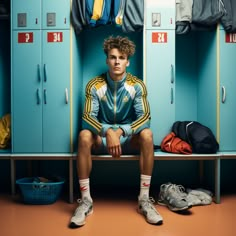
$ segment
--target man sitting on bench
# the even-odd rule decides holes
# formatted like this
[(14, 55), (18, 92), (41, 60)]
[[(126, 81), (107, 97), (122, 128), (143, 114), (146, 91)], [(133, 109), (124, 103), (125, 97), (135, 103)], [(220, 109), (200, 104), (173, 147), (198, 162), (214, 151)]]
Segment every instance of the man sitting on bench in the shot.
[(152, 132), (150, 129), (150, 110), (147, 98), (147, 93), (145, 85), (141, 80), (127, 72), (126, 70), (130, 63), (129, 58), (135, 53), (135, 44), (126, 37), (116, 36), (118, 37), (110, 37), (104, 40), (103, 48), (106, 55), (107, 72), (96, 77), (89, 81), (86, 87), (85, 96), (86, 94), (83, 116), (83, 128), (79, 134), (78, 147), (77, 168), (81, 197), (79, 201), (79, 205), (71, 219), (70, 227), (78, 227), (84, 225), (86, 217), (93, 212), (93, 201), (90, 192), (89, 178), (92, 166), (91, 152), (98, 154), (109, 154), (114, 158), (120, 158), (122, 154), (129, 154), (140, 153), (140, 192), (138, 198), (138, 210), (145, 218), (148, 223), (158, 225), (162, 224), (163, 219), (154, 206), (149, 197), (149, 191), (154, 161), (153, 138)]

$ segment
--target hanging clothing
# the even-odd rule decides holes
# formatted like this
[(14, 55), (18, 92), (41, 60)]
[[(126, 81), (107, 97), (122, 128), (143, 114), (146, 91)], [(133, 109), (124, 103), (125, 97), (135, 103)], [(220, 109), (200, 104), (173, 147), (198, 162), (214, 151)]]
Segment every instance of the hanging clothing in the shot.
[(85, 25), (87, 25), (85, 10), (86, 8), (86, 0), (73, 0), (72, 5), (71, 18), (72, 16), (72, 24), (74, 28), (75, 32), (77, 35), (81, 32)]
[(222, 0), (193, 0), (192, 20), (192, 22), (198, 24), (208, 26), (216, 25), (220, 20), (220, 19), (224, 14), (222, 2)]
[(121, 27), (123, 23), (123, 19), (124, 15), (125, 4), (126, 0), (114, 0), (113, 15), (113, 21), (117, 26)]
[(110, 0), (104, 0), (103, 9), (100, 19), (98, 19), (97, 24), (98, 25), (103, 25), (111, 23), (111, 10), (112, 2), (114, 1)]
[(192, 21), (192, 14), (193, 0), (176, 0), (176, 34), (184, 34), (188, 33), (191, 29), (190, 24)]
[(104, 25), (112, 22), (116, 24), (117, 26), (122, 27), (123, 32), (131, 32), (140, 31), (143, 29), (144, 19), (144, 0), (135, 1), (129, 0), (73, 0), (72, 5), (72, 24), (77, 35), (86, 27), (94, 27), (100, 25)]
[(144, 0), (133, 1), (131, 0), (126, 0), (126, 2), (124, 6), (124, 11), (122, 27), (123, 32), (137, 32), (142, 30), (143, 29), (144, 19)]
[(226, 32), (231, 33), (236, 33), (236, 1), (234, 0), (222, 0), (223, 4), (224, 4), (224, 8), (225, 12), (224, 16), (222, 16), (221, 21), (221, 23), (224, 28)]
[(95, 27), (99, 25), (103, 25), (108, 24), (111, 20), (111, 10), (112, 0), (86, 0), (86, 18), (90, 27)]
[(105, 0), (94, 0), (93, 3), (92, 13), (91, 18), (89, 23), (91, 26), (95, 26), (97, 21), (99, 20), (97, 19), (100, 19), (102, 15), (104, 4), (105, 6)]

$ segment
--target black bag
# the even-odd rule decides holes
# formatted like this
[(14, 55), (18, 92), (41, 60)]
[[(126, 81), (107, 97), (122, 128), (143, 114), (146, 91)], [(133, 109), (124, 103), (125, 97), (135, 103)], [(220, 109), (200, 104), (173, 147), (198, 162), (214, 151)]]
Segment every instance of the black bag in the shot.
[(178, 137), (187, 142), (192, 146), (192, 149), (193, 153), (204, 154), (208, 154), (215, 153), (219, 150), (219, 145), (214, 135), (211, 130), (207, 127), (198, 122), (194, 121), (177, 121), (172, 125), (172, 130)]

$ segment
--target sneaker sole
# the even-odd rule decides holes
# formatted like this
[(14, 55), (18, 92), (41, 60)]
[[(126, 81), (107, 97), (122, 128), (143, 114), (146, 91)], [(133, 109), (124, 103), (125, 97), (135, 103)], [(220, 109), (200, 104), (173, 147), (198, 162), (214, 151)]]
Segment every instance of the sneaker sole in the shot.
[[(69, 227), (72, 228), (78, 228), (83, 226), (87, 223), (86, 222), (84, 219), (84, 221), (78, 224), (79, 223), (74, 222), (70, 222), (70, 223)], [(92, 210), (86, 215), (85, 219), (90, 215), (93, 214), (93, 210)]]
[(145, 217), (146, 221), (150, 224), (157, 225), (162, 225), (163, 223), (163, 219), (158, 220), (157, 222), (153, 222), (149, 221), (143, 213), (144, 212), (140, 211), (140, 209), (137, 209), (137, 212)]

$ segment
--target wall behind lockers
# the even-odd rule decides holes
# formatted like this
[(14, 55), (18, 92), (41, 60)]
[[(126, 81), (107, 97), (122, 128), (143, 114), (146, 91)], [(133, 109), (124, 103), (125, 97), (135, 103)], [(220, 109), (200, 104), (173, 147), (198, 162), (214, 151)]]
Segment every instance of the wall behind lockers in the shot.
[(10, 112), (10, 80), (11, 82), (10, 75), (10, 24), (8, 20), (1, 20), (0, 23), (0, 117), (1, 117), (5, 114)]

